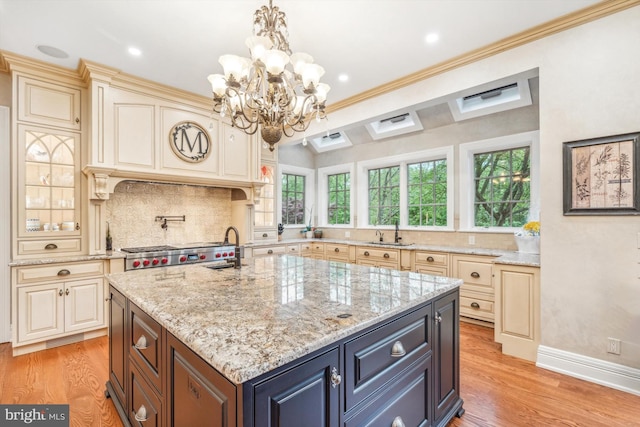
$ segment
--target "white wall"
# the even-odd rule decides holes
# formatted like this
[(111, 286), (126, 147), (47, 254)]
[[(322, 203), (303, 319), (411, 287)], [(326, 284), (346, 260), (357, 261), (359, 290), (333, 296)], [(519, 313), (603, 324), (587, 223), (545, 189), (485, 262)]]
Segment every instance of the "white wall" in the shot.
[[(640, 6), (630, 9), (502, 53), (333, 113), (330, 121), (336, 128), (365, 120), (369, 117), (421, 103), (507, 76), (538, 68), (540, 81), (541, 199), (542, 238), (541, 243), (542, 342), (545, 346), (633, 368), (640, 369), (640, 252), (638, 245), (640, 218), (631, 216), (598, 216), (564, 217), (562, 209), (562, 142), (640, 131), (640, 57), (636, 46), (640, 36)], [(617, 356), (606, 353), (607, 336), (622, 339), (622, 354)]]

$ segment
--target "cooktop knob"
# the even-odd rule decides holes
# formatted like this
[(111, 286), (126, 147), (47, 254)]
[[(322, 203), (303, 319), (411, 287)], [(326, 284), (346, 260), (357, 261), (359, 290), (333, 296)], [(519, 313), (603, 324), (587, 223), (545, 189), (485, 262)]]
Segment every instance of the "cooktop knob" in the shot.
[(198, 257), (202, 260), (206, 259), (206, 255), (202, 254)]
[(168, 259), (165, 257), (161, 259), (161, 263), (163, 264), (167, 264), (168, 263)]
[(215, 256), (216, 258), (220, 258), (221, 256), (221, 254), (220, 253), (216, 253)]
[(229, 256), (231, 256), (231, 257), (235, 255), (233, 251), (231, 252), (229, 252)]
[(141, 264), (139, 260), (134, 260), (132, 264), (134, 268), (138, 268)]
[(179, 261), (181, 262), (185, 262), (187, 259), (187, 257), (183, 255), (182, 257), (181, 255)]
[(160, 261), (156, 258), (155, 257), (152, 261), (152, 263), (154, 266), (159, 264)]
[(143, 261), (143, 266), (145, 266), (145, 267), (149, 265), (150, 263), (151, 262), (147, 259), (146, 259), (144, 260)]

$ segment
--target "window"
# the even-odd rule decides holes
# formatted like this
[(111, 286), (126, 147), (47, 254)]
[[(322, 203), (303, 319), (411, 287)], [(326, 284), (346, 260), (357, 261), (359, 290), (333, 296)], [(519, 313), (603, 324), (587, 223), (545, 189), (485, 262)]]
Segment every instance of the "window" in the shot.
[(480, 230), (512, 232), (528, 221), (539, 218), (539, 171), (538, 148), (539, 132), (535, 131), (475, 142), (460, 145), (461, 175), (460, 194), (460, 229), (465, 230)]
[(384, 168), (370, 169), (368, 172), (368, 221), (370, 225), (394, 225), (399, 222), (400, 192), (400, 166), (393, 166)]
[(293, 225), (301, 225), (305, 224), (305, 176), (292, 174), (282, 173), (282, 224)]
[(529, 215), (530, 199), (530, 149), (528, 146), (512, 149), (474, 154), (474, 186), (475, 190), (474, 211), (474, 225), (481, 227), (519, 227), (525, 224)]
[(351, 185), (350, 178), (351, 174), (349, 172), (327, 175), (328, 183), (328, 189), (327, 223), (331, 225), (341, 224), (342, 225), (349, 224), (351, 216), (350, 215), (350, 189)]
[(413, 226), (447, 226), (447, 164), (445, 159), (440, 159), (411, 164), (407, 164), (408, 176), (408, 225)]

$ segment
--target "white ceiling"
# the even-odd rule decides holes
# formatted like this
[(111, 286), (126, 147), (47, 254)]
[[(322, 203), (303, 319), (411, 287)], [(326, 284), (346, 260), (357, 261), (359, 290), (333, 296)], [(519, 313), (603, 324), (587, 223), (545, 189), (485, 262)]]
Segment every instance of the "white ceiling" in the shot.
[[(212, 93), (206, 75), (223, 70), (217, 58), (225, 52), (249, 56), (243, 40), (251, 34), (253, 12), (269, 0), (0, 0), (0, 49), (70, 68), (76, 69), (80, 58), (110, 66), (130, 74), (206, 96)], [(595, 0), (274, 0), (274, 4), (288, 15), (291, 50), (310, 53), (327, 71), (322, 80), (332, 87), (327, 104), (339, 101), (541, 24), (599, 2)], [(35, 48), (39, 45), (49, 45), (68, 52), (69, 58), (57, 59), (44, 55)], [(441, 40), (433, 45), (425, 43), (425, 35), (438, 32)], [(132, 57), (126, 51), (130, 45), (142, 50), (142, 56)], [(344, 72), (350, 76), (347, 83), (340, 82), (337, 77)]]

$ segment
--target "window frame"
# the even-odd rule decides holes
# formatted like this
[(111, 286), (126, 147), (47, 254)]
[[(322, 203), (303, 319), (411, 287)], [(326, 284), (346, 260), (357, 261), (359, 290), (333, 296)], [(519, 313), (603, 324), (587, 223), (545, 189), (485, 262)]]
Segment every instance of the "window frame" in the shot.
[[(455, 205), (454, 200), (455, 196), (454, 187), (454, 146), (451, 145), (432, 149), (358, 162), (357, 167), (357, 193), (359, 197), (357, 201), (358, 228), (367, 229), (393, 229), (395, 226), (378, 226), (369, 224), (368, 219), (369, 204), (368, 199), (368, 170), (373, 169), (396, 166), (400, 166), (400, 218), (399, 227), (404, 230), (421, 231), (454, 231), (454, 211)], [(407, 165), (421, 162), (445, 159), (447, 166), (447, 226), (408, 226), (408, 184)]]
[(530, 171), (531, 175), (529, 220), (539, 220), (540, 192), (539, 193), (540, 178), (539, 139), (539, 131), (532, 131), (512, 135), (460, 144), (459, 149), (460, 175), (460, 189), (459, 194), (460, 214), (459, 231), (468, 232), (487, 232), (512, 234), (521, 227), (478, 227), (474, 225), (475, 186), (474, 155), (496, 151), (513, 149), (528, 146), (530, 150)]
[[(314, 188), (315, 190), (315, 170), (302, 167), (283, 164), (280, 164), (278, 168), (277, 177), (277, 194), (276, 207), (277, 213), (276, 217), (278, 223), (282, 223), (282, 175), (287, 174), (300, 175), (305, 177), (305, 188), (304, 193), (306, 210), (305, 211), (304, 224), (292, 225), (285, 226), (290, 229), (297, 229), (302, 230), (308, 223), (308, 209), (312, 207), (314, 218), (317, 214)], [(312, 226), (316, 226), (312, 217)]]
[[(322, 168), (318, 168), (318, 204), (319, 208), (318, 213), (318, 225), (323, 227), (340, 228), (352, 228), (355, 226), (354, 221), (354, 215), (355, 197), (354, 193), (356, 176), (355, 175), (355, 163), (346, 163)], [(350, 173), (350, 199), (349, 203), (350, 213), (349, 224), (328, 224), (328, 176), (341, 173)]]

